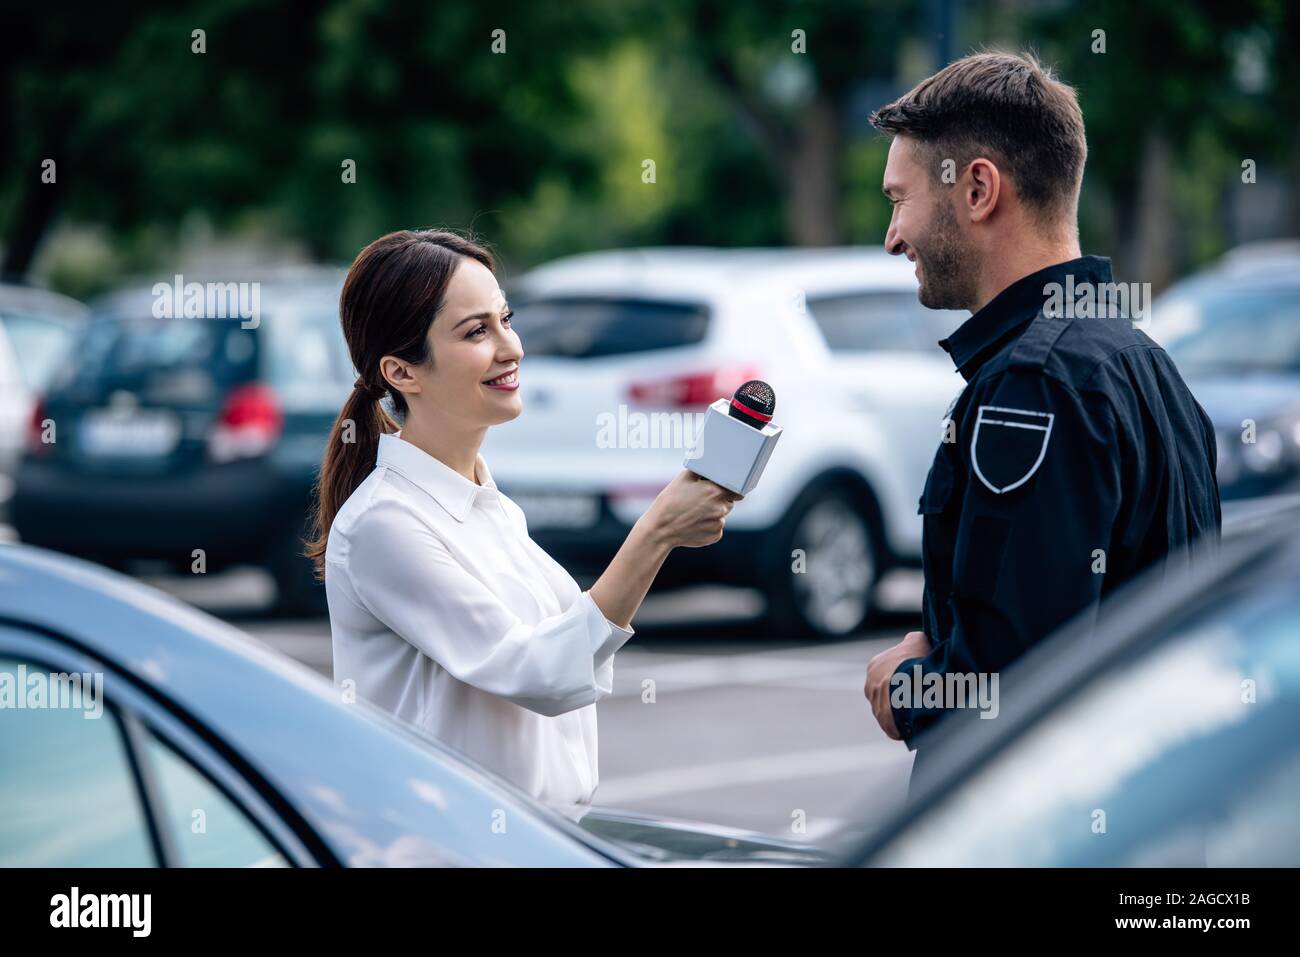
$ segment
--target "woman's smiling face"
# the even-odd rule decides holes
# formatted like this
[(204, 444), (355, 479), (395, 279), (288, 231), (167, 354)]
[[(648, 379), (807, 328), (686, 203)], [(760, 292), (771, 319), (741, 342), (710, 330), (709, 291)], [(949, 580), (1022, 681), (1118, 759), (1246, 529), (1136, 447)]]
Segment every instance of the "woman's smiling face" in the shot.
[[(515, 419), (523, 409), (518, 390), (520, 360), (525, 355), (518, 336), (511, 327), (509, 307), (492, 271), (477, 261), (464, 258), (451, 277), (441, 309), (427, 332), (432, 361), (421, 368), (404, 364), (410, 375), (405, 393), (412, 410), (435, 421), (451, 419), (462, 429), (488, 427)], [(418, 394), (409, 391), (409, 383), (419, 384)], [(385, 356), (385, 363), (398, 361)]]

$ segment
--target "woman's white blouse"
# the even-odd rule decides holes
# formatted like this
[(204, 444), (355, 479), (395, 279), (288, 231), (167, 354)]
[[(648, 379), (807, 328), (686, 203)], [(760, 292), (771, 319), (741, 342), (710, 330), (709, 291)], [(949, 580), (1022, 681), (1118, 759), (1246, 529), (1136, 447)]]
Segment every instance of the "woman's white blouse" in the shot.
[(341, 507), (330, 529), (326, 553), (326, 580), (336, 685), (352, 680), (357, 695), (418, 726), (547, 803), (589, 803), (598, 783), (596, 700), (612, 692), (614, 654), (634, 633), (611, 623), (571, 576), (529, 538), (523, 511), (496, 488), (482, 456), (477, 457), (477, 485), (399, 435), (380, 435), (376, 467)]

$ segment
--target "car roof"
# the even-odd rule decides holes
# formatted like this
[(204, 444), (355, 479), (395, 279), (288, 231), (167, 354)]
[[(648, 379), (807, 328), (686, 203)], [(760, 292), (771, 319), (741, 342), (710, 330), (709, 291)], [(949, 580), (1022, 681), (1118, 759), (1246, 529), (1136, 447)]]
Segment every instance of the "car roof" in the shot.
[(11, 283), (0, 283), (0, 312), (13, 312), (73, 320), (84, 319), (88, 314), (87, 306), (77, 300), (53, 291), (30, 286)]
[(220, 273), (162, 273), (152, 280), (139, 279), (126, 282), (92, 299), (89, 306), (96, 315), (137, 315), (152, 310), (155, 286), (159, 283), (173, 285), (178, 274), (183, 285), (214, 283), (255, 282), (259, 284), (259, 296), (271, 305), (292, 302), (295, 298), (328, 296), (337, 297), (342, 288), (347, 271), (339, 267), (315, 265), (305, 265), (296, 267), (277, 267), (231, 270)]
[(1220, 288), (1225, 286), (1278, 287), (1293, 287), (1300, 284), (1300, 240), (1283, 240), (1247, 244), (1232, 249), (1218, 260), (1178, 280), (1162, 294), (1162, 298), (1193, 294), (1203, 290)]
[[(513, 850), (537, 865), (552, 860), (588, 863), (601, 860), (556, 828), (557, 814), (515, 797), (517, 790), (363, 700), (348, 705), (330, 681), (236, 629), (162, 592), (88, 562), (27, 545), (0, 543), (0, 621), (50, 633), (124, 673), (177, 716), (228, 743), (303, 814), (345, 863), (393, 863), (389, 856), (412, 852), (426, 863), (480, 862), (497, 854), (482, 822), (492, 806), (510, 805), (513, 832), (523, 837)], [(431, 834), (443, 842), (436, 849), (427, 847)], [(548, 825), (531, 827), (541, 816)]]
[(878, 249), (862, 247), (778, 248), (649, 247), (588, 253), (563, 258), (538, 267), (519, 278), (518, 285), (529, 296), (592, 295), (645, 295), (660, 298), (680, 297), (712, 301), (732, 295), (740, 285), (795, 285), (810, 293), (850, 288), (913, 290), (917, 284), (909, 262)]
[(1281, 239), (1247, 243), (1229, 250), (1215, 265), (1220, 270), (1239, 275), (1245, 275), (1253, 273), (1278, 271), (1293, 272), (1300, 266), (1300, 239)]

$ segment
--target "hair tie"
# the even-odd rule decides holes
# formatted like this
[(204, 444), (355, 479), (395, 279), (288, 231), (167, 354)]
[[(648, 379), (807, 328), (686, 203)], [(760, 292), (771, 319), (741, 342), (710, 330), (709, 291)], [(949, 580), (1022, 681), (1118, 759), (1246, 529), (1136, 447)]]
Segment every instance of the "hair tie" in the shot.
[(354, 389), (359, 389), (367, 396), (376, 399), (382, 397), (383, 389), (372, 386), (366, 383), (363, 377), (358, 377), (354, 383)]

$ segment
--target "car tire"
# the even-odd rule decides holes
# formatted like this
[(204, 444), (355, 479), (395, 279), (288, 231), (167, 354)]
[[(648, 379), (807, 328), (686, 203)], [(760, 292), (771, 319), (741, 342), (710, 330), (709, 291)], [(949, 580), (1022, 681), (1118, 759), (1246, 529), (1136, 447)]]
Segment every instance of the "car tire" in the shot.
[(304, 543), (302, 534), (295, 528), (294, 533), (284, 535), (273, 551), (268, 569), (275, 580), (277, 594), (275, 608), (277, 614), (287, 617), (318, 617), (329, 614), (324, 583), (316, 579), (312, 561), (303, 555)]
[(776, 530), (776, 546), (765, 566), (768, 570), (768, 627), (777, 634), (824, 639), (846, 638), (861, 629), (875, 610), (874, 591), (888, 563), (878, 513), (870, 493), (842, 481), (812, 485), (801, 494)]

